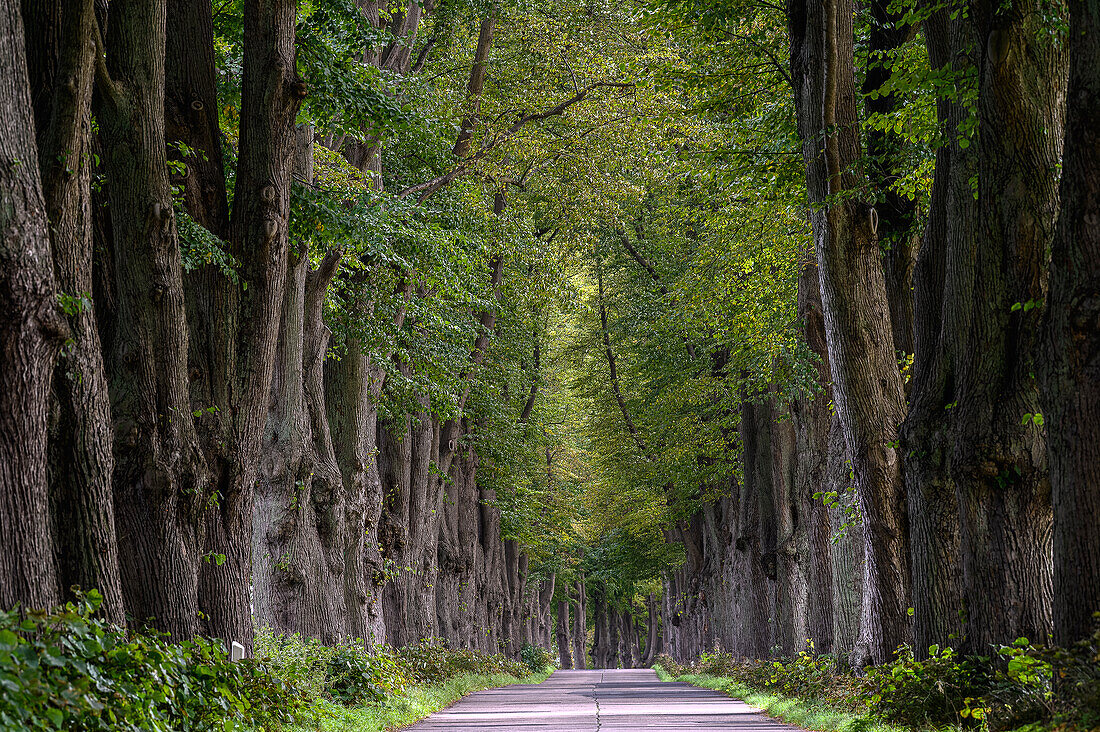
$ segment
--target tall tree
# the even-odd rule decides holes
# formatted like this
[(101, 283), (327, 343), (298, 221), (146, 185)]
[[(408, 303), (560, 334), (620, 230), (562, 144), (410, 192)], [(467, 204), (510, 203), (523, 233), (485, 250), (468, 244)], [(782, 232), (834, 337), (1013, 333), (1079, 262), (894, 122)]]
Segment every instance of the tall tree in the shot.
[[(251, 644), (252, 626), (248, 586), (252, 571), (251, 545), (254, 489), (276, 354), (281, 315), (291, 253), (289, 243), (291, 175), (295, 158), (295, 117), (307, 90), (297, 73), (295, 45), (296, 3), (292, 0), (247, 0), (244, 5), (243, 60), (239, 153), (229, 233), (230, 252), (239, 263), (239, 282), (226, 281), (220, 354), (226, 361), (215, 366), (215, 401), (224, 415), (228, 450), (223, 454), (210, 454), (208, 459), (214, 471), (214, 508), (206, 514), (205, 552), (227, 557), (224, 562), (204, 562), (201, 573), (200, 602), (207, 619), (208, 634)], [(216, 323), (207, 323), (209, 331), (220, 333)]]
[(1042, 18), (1041, 0), (1008, 4), (979, 2), (970, 9), (979, 42), (977, 102), (978, 132), (977, 238), (973, 257), (960, 260), (966, 289), (960, 293), (969, 318), (954, 337), (962, 339), (955, 370), (951, 469), (959, 499), (961, 563), (965, 621), (963, 649), (986, 654), (991, 644), (1010, 642), (1017, 637), (1043, 638), (1051, 631), (1052, 552), (1052, 517), (1043, 430), (1026, 416), (1041, 412), (1035, 376), (1040, 317), (1046, 290), (1046, 260), (1053, 235), (1058, 203), (1058, 166), (1061, 158), (1066, 74), (1065, 48)]
[(128, 613), (139, 622), (152, 621), (157, 627), (186, 638), (200, 631), (197, 585), (202, 543), (202, 511), (210, 489), (207, 467), (198, 442), (188, 392), (187, 354), (188, 350), (181, 258), (168, 174), (164, 127), (164, 77), (166, 5), (163, 0), (123, 0), (110, 3), (106, 39), (106, 62), (96, 70), (99, 104), (96, 113), (104, 149), (103, 161), (110, 201), (112, 271), (115, 307), (111, 314), (111, 338), (104, 343), (114, 429), (115, 460), (114, 487), (122, 585)]
[(57, 569), (52, 549), (47, 494), (47, 432), (51, 374), (58, 349), (69, 333), (58, 304), (58, 293), (52, 265), (47, 213), (40, 178), (23, 23), (18, 0), (0, 2), (0, 99), (5, 128), (0, 138), (0, 190), (5, 200), (0, 210), (0, 370), (0, 549), (7, 555), (0, 576), (0, 606), (47, 607), (58, 600)]
[(59, 289), (72, 300), (67, 312), (71, 336), (59, 355), (53, 378), (50, 440), (50, 502), (61, 592), (73, 587), (98, 589), (103, 598), (101, 613), (120, 625), (125, 619), (119, 572), (112, 491), (113, 453), (109, 395), (93, 296), (93, 241), (91, 199), (93, 144), (91, 133), (91, 107), (96, 55), (97, 28), (93, 0), (69, 3), (56, 0), (23, 3), (30, 75), (38, 143), (38, 159), (49, 220), (54, 270)]
[(1066, 646), (1089, 635), (1093, 629), (1092, 613), (1100, 611), (1100, 439), (1100, 230), (1096, 227), (1100, 217), (1100, 135), (1095, 124), (1100, 115), (1100, 12), (1094, 2), (1069, 2), (1068, 54), (1070, 63), (1064, 148), (1060, 189), (1060, 214), (1053, 243), (1043, 350), (1042, 388), (1054, 516), (1053, 624), (1055, 642)]
[(971, 270), (968, 261), (976, 240), (977, 203), (970, 183), (977, 177), (978, 159), (967, 125), (971, 125), (977, 78), (975, 29), (969, 17), (950, 5), (936, 8), (924, 19), (923, 32), (931, 65), (937, 72), (952, 75), (956, 93), (937, 98), (937, 113), (942, 139), (937, 150), (928, 221), (914, 274), (915, 348), (910, 406), (902, 431), (906, 454), (905, 470), (908, 492), (913, 592), (915, 653), (922, 654), (933, 644), (943, 644), (962, 635), (959, 519), (956, 488), (951, 471), (953, 437), (951, 422), (958, 397), (954, 387), (959, 352), (968, 346), (958, 335), (969, 321), (973, 286), (966, 278)]
[(795, 104), (806, 166), (807, 187), (818, 266), (834, 401), (848, 448), (865, 529), (864, 605), (861, 615), (861, 641), (869, 658), (880, 664), (890, 659), (896, 647), (909, 639), (907, 525), (900, 456), (893, 445), (906, 408), (893, 347), (887, 294), (871, 207), (858, 198), (858, 162), (861, 151), (857, 124), (853, 61), (852, 5), (845, 0), (830, 0), (822, 5), (794, 0), (788, 4), (791, 47), (791, 74), (795, 89)]

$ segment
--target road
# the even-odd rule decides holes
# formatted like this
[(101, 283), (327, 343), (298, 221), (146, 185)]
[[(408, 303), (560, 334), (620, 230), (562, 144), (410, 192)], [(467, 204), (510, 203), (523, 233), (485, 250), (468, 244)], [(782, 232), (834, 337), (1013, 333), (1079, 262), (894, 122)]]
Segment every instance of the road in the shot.
[(607, 670), (603, 671), (557, 671), (541, 685), (518, 685), (474, 693), (450, 707), (407, 729), (419, 732), (446, 730), (450, 732), (499, 731), (517, 730), (536, 732), (605, 732), (609, 730), (706, 730), (710, 732), (790, 732), (797, 729), (757, 713), (746, 704), (716, 692), (682, 683), (660, 682), (652, 670)]

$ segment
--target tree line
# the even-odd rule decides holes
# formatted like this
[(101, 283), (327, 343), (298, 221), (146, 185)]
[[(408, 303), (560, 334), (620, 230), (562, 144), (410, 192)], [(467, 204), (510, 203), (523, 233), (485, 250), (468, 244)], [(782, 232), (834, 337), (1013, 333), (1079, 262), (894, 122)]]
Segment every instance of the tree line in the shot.
[[(182, 639), (202, 634), (250, 644), (255, 624), (332, 641), (349, 638), (402, 645), (437, 636), (459, 645), (517, 654), (522, 643), (551, 644), (554, 568), (529, 569), (530, 552), (506, 526), (492, 480), (479, 480), (478, 442), (496, 435), (533, 450), (539, 390), (538, 312), (557, 291), (547, 272), (562, 212), (541, 210), (528, 191), (535, 178), (548, 175), (593, 118), (624, 104), (632, 84), (606, 63), (570, 70), (558, 62), (559, 48), (533, 45), (519, 32), (500, 50), (493, 34), (515, 8), (461, 3), (340, 2), (300, 5), (292, 0), (141, 0), (16, 2), (4, 3), (5, 85), (3, 293), (3, 466), (0, 544), (10, 558), (0, 575), (0, 606), (38, 608), (56, 604), (80, 589), (99, 589), (104, 616), (118, 624), (150, 625)], [(558, 37), (585, 19), (585, 10), (570, 7), (534, 14)], [(526, 63), (539, 54), (555, 57), (548, 73), (534, 73)], [(525, 87), (524, 106), (485, 112)], [(526, 55), (489, 74), (492, 53)]]
[(1023, 635), (1068, 644), (1090, 632), (1100, 562), (1095, 479), (1096, 195), (1097, 20), (1082, 3), (696, 3), (429, 3), (154, 0), (6, 3), (4, 174), (3, 325), (0, 542), (12, 560), (0, 574), (0, 606), (47, 607), (77, 588), (99, 588), (110, 620), (248, 642), (257, 624), (331, 641), (355, 637), (401, 645), (430, 637), (491, 651), (541, 643), (575, 666), (648, 665), (660, 651), (685, 659), (717, 644), (742, 656), (794, 655), (808, 644), (861, 665), (887, 662), (899, 644), (952, 646), (972, 654)]
[[(754, 246), (724, 250), (742, 265), (727, 287), (755, 294), (724, 314), (732, 324), (692, 318), (691, 304), (707, 235), (720, 224), (685, 208), (710, 182), (654, 191), (633, 227), (606, 237), (619, 288), (604, 367), (615, 399), (602, 412), (634, 459), (616, 461), (672, 506), (655, 528), (684, 548), (682, 564), (664, 572), (663, 639), (673, 657), (687, 660), (716, 645), (743, 657), (791, 656), (809, 647), (848, 658), (855, 667), (887, 663), (902, 643), (921, 655), (934, 645), (976, 656), (1021, 637), (1069, 645), (1091, 634), (1100, 603), (1095, 576), (1100, 559), (1094, 443), (1095, 317), (1096, 236), (1087, 227), (1096, 205), (1098, 147), (1080, 123), (1096, 110), (1096, 11), (1080, 3), (829, 3), (656, 3), (656, 22), (714, 65), (679, 70), (681, 85), (702, 97), (695, 109), (736, 131), (709, 159), (737, 198), (739, 230)], [(694, 479), (677, 488), (652, 456), (684, 440), (667, 415), (650, 409), (656, 399), (689, 394), (683, 373), (696, 377), (708, 403), (694, 406), (692, 435), (711, 428), (716, 447), (698, 449)], [(680, 319), (665, 346), (684, 338), (676, 367), (657, 362), (648, 334), (663, 317)], [(791, 200), (808, 220), (799, 253), (799, 237), (771, 237), (756, 207), (775, 223)], [(645, 317), (631, 301), (644, 293), (662, 303), (663, 315)], [(763, 315), (764, 290), (782, 300), (771, 317)], [(678, 152), (700, 154), (697, 137)], [(698, 468), (724, 464), (726, 469), (701, 476)], [(785, 267), (766, 260), (768, 250), (781, 255)], [(652, 213), (677, 215), (672, 226)]]

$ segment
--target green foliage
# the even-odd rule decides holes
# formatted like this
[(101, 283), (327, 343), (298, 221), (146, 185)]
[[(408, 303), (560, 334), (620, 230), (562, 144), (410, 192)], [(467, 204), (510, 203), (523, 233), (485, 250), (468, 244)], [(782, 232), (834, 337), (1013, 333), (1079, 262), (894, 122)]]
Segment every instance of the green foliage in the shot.
[(240, 263), (230, 254), (228, 244), (199, 224), (183, 209), (182, 205), (177, 205), (175, 210), (182, 263), (185, 270), (191, 271), (207, 265), (214, 266), (225, 276), (235, 282), (238, 281), (237, 269)]
[(994, 671), (989, 658), (962, 658), (952, 649), (932, 646), (925, 660), (916, 660), (909, 648), (902, 648), (893, 663), (868, 671), (870, 708), (883, 719), (909, 725), (980, 724), (987, 714), (987, 708), (983, 701), (990, 692)]
[(522, 647), (520, 656), (522, 661), (532, 673), (538, 673), (543, 671), (550, 665), (551, 659), (550, 652), (545, 648), (527, 643)]
[(327, 671), (330, 693), (333, 698), (345, 703), (360, 703), (380, 700), (405, 686), (407, 680), (396, 656), (387, 649), (379, 649), (372, 653), (367, 653), (355, 646), (343, 646), (335, 650), (329, 661)]
[(508, 659), (501, 655), (490, 655), (467, 649), (450, 649), (439, 643), (433, 642), (424, 642), (397, 649), (396, 653), (399, 665), (411, 680), (417, 683), (434, 683), (464, 674), (486, 675), (503, 674), (519, 677), (526, 675), (528, 670), (524, 664)]
[(464, 674), (433, 684), (407, 687), (403, 692), (376, 703), (352, 707), (322, 702), (318, 705), (318, 716), (309, 725), (294, 729), (303, 732), (379, 732), (403, 728), (448, 706), (467, 694), (480, 690), (518, 683), (539, 683), (549, 675), (544, 672), (519, 678), (505, 674), (486, 675)]
[(696, 662), (685, 665), (662, 653), (655, 662), (672, 677), (694, 676), (723, 679), (739, 688), (818, 702), (874, 720), (911, 728), (971, 727), (994, 732), (1030, 726), (1061, 724), (1081, 730), (1094, 729), (1100, 719), (1100, 616), (1095, 634), (1070, 648), (1038, 647), (1021, 637), (1013, 645), (1000, 647), (994, 657), (962, 657), (951, 648), (931, 647), (926, 658), (917, 659), (908, 647), (901, 647), (892, 663), (868, 669), (862, 677), (845, 670), (837, 658), (807, 650), (788, 660), (745, 660), (717, 649), (703, 654)]
[(232, 664), (220, 644), (198, 638), (180, 644), (151, 633), (125, 633), (93, 617), (100, 598), (91, 591), (82, 599), (51, 613), (0, 613), (0, 730), (105, 730), (159, 732), (222, 730), (248, 730), (292, 721), (302, 709), (302, 697), (261, 663), (248, 660)]

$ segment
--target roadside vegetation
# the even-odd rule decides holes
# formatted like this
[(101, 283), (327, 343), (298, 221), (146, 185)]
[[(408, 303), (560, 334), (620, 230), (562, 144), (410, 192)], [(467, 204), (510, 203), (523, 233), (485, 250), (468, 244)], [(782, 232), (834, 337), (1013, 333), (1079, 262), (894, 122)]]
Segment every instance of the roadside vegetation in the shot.
[(961, 656), (950, 648), (930, 647), (926, 659), (915, 658), (910, 648), (901, 646), (892, 662), (856, 674), (833, 655), (815, 653), (812, 648), (789, 660), (739, 659), (721, 649), (703, 653), (695, 662), (684, 665), (662, 653), (654, 668), (663, 680), (676, 680), (726, 693), (785, 721), (809, 729), (838, 732), (946, 729), (1000, 732), (1011, 730), (1094, 730), (1100, 728), (1100, 616), (1092, 636), (1067, 649), (1037, 645), (1024, 638), (998, 648), (994, 656)]
[(200, 638), (178, 643), (159, 633), (120, 629), (94, 616), (101, 599), (95, 592), (54, 612), (5, 613), (0, 618), (0, 732), (55, 730), (159, 732), (352, 730), (378, 732), (410, 724), (477, 690), (521, 682), (538, 684), (551, 672), (545, 651), (524, 651), (525, 662), (426, 642), (395, 649), (383, 645), (369, 651), (359, 642), (327, 647), (314, 640), (262, 631), (257, 636), (255, 657), (231, 663), (222, 644)]

